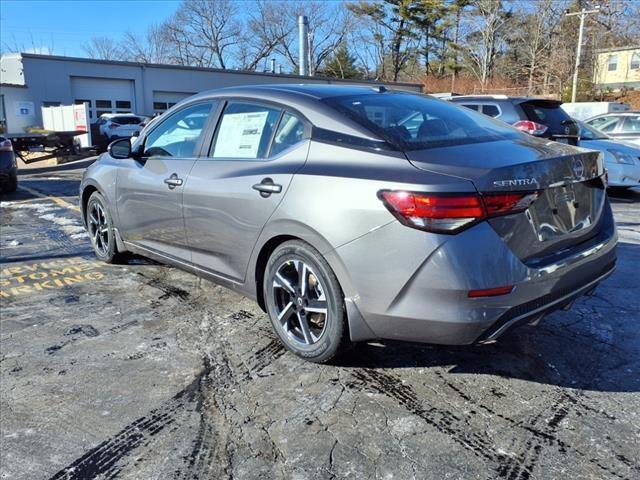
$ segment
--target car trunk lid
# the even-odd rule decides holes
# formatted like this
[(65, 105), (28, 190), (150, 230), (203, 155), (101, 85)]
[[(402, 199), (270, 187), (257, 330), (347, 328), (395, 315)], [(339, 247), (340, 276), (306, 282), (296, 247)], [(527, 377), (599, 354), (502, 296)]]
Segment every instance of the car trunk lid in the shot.
[(582, 150), (552, 142), (524, 137), (515, 141), (507, 140), (406, 152), (408, 159), (417, 168), (454, 176), (471, 181), (481, 194), (501, 192), (539, 192), (536, 201), (524, 212), (493, 218), (488, 221), (519, 258), (526, 262), (539, 263), (544, 257), (557, 256), (557, 252), (585, 241), (597, 234), (599, 222), (606, 194), (601, 177), (604, 172), (602, 157), (598, 152)]

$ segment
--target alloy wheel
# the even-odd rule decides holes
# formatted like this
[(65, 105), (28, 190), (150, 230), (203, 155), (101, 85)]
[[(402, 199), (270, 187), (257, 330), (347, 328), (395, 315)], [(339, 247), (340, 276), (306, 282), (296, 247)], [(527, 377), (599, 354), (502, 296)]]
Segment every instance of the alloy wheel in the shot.
[(278, 321), (283, 330), (290, 339), (302, 345), (312, 345), (320, 339), (327, 327), (328, 306), (324, 288), (318, 276), (310, 266), (301, 260), (286, 260), (279, 266), (272, 281), (272, 293), (274, 297)]
[(99, 253), (99, 254), (104, 256), (108, 254), (109, 248), (109, 228), (106, 214), (102, 206), (98, 202), (94, 202), (91, 206), (89, 214), (89, 233), (92, 239), (95, 248)]

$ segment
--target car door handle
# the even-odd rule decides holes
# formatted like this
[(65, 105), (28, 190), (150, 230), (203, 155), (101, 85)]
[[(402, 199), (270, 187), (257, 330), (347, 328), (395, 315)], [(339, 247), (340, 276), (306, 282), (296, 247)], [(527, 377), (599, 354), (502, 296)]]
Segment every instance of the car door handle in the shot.
[(179, 179), (176, 173), (174, 173), (168, 178), (164, 179), (164, 183), (167, 184), (169, 189), (173, 189), (177, 186), (181, 186), (183, 183), (183, 181), (180, 177)]
[(255, 190), (258, 191), (263, 198), (267, 197), (274, 193), (281, 193), (282, 189), (281, 185), (273, 183), (273, 180), (270, 178), (264, 178), (261, 183), (255, 184), (251, 187)]

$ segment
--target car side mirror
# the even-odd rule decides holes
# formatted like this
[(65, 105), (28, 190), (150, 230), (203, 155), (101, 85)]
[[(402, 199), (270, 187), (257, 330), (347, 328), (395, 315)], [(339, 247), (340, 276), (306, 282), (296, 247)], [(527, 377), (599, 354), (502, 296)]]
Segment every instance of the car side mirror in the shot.
[(111, 157), (115, 159), (126, 159), (131, 157), (131, 142), (129, 138), (122, 138), (124, 139), (119, 139), (112, 142), (108, 145), (108, 152)]
[(135, 131), (132, 133), (132, 137), (139, 137), (140, 135), (140, 131)]

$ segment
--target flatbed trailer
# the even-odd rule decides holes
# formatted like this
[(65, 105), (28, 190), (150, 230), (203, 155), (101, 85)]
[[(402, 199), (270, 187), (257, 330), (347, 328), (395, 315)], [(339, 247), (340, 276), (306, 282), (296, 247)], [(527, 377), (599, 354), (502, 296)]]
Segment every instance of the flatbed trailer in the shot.
[[(3, 134), (3, 136), (11, 141), (16, 155), (25, 163), (40, 161), (56, 157), (76, 155), (80, 152), (80, 145), (75, 141), (75, 137), (88, 133), (82, 130), (76, 130), (74, 131), (53, 131), (38, 133), (11, 133)], [(46, 154), (33, 159), (26, 158), (27, 153), (42, 152)]]

